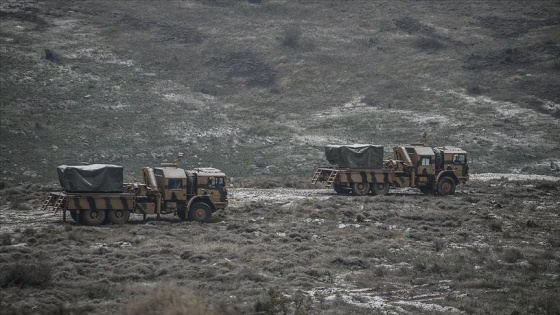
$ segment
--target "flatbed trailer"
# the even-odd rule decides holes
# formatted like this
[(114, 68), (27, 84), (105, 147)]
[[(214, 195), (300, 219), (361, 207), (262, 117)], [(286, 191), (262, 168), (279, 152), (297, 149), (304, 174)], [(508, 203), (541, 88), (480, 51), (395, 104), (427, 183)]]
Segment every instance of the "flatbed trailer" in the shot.
[(394, 170), (385, 168), (377, 169), (363, 169), (337, 168), (321, 167), (317, 169), (312, 181), (313, 185), (319, 182), (324, 182), (326, 187), (333, 187), (336, 192), (340, 194), (347, 194), (351, 192), (357, 195), (364, 195), (370, 192), (376, 195), (387, 194), (392, 183), (397, 182), (402, 183), (404, 186), (407, 181), (402, 179), (407, 177), (404, 172), (395, 172)]
[(106, 223), (122, 224), (128, 221), (130, 213), (140, 213), (145, 215), (155, 212), (146, 210), (139, 201), (134, 193), (73, 193), (62, 191), (52, 191), (47, 194), (43, 207), (44, 208), (52, 207), (55, 213), (62, 210), (63, 221), (66, 221), (67, 211), (77, 223), (82, 223), (88, 225), (96, 225), (97, 222)]
[(365, 195), (369, 193), (376, 195), (386, 195), (391, 187), (412, 187), (420, 189), (424, 194), (452, 195), (455, 191), (456, 185), (464, 183), (469, 180), (467, 152), (459, 148), (444, 147), (440, 148), (433, 148), (420, 145), (393, 147), (393, 158), (379, 163), (379, 167), (367, 168), (340, 167), (336, 165), (329, 167), (321, 167), (317, 168), (311, 180), (312, 184), (319, 182), (324, 183), (325, 187), (331, 187), (339, 194)]

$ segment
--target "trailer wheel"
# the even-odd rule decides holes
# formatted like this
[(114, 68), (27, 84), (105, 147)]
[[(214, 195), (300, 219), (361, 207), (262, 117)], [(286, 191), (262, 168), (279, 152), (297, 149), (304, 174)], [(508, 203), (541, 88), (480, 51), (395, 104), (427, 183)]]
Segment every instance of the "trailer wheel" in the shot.
[(190, 207), (189, 214), (189, 220), (195, 221), (198, 222), (208, 222), (210, 218), (212, 213), (211, 209), (206, 203), (202, 202), (196, 202)]
[(384, 183), (374, 183), (372, 189), (372, 193), (375, 195), (384, 195), (388, 193), (390, 186), (388, 183)]
[(338, 184), (333, 184), (333, 188), (336, 193), (339, 194), (346, 194), (350, 193), (351, 190), (342, 185)]
[(446, 177), (441, 178), (438, 184), (438, 194), (441, 195), (453, 195), (456, 187), (455, 182), (452, 178), (446, 176)]
[(130, 216), (130, 212), (129, 210), (121, 209), (115, 209), (117, 210), (112, 210), (108, 211), (108, 216), (109, 220), (111, 223), (120, 225), (124, 224), (128, 221)]
[(81, 213), (80, 222), (86, 225), (90, 225), (92, 226), (99, 225), (103, 223), (105, 219), (105, 210), (91, 209), (84, 209), (86, 210), (81, 210)]
[(352, 190), (353, 194), (359, 196), (363, 196), (367, 194), (370, 190), (370, 185), (369, 183), (357, 182), (359, 183), (354, 183), (352, 186)]

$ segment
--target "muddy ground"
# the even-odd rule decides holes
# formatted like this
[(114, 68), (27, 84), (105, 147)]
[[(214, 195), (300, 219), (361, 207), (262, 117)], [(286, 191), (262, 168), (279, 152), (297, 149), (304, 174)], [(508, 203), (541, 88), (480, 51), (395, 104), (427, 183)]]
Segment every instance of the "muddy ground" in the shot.
[(1, 190), (0, 236), (0, 304), (3, 314), (56, 314), (163, 313), (163, 305), (168, 313), (213, 314), (524, 314), (557, 314), (560, 309), (558, 298), (560, 278), (560, 183), (556, 177), (542, 180), (486, 174), (477, 176), (470, 184), (458, 187), (456, 195), (447, 197), (425, 196), (414, 189), (392, 190), (388, 196), (339, 196), (326, 189), (275, 189), (230, 188), (231, 207), (214, 215), (214, 222), (207, 224), (181, 222), (174, 218), (142, 222), (141, 216), (134, 216), (128, 225), (92, 227), (79, 226), (72, 222), (62, 222), (61, 215), (41, 212), (38, 207), (44, 187), (36, 185)]

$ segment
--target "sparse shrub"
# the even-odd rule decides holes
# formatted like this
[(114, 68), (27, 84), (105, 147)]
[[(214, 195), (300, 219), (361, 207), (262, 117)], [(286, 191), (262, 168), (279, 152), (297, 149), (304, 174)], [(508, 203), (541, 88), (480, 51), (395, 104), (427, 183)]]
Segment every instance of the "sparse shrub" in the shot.
[(473, 85), (468, 87), (467, 86), (466, 93), (470, 95), (480, 95), (488, 91), (486, 88), (482, 87), (479, 85)]
[(142, 314), (155, 315), (171, 315), (179, 314), (202, 315), (210, 315), (220, 313), (211, 305), (210, 305), (197, 295), (190, 291), (188, 291), (174, 283), (167, 283), (158, 287), (151, 293), (128, 306), (123, 313), (125, 315), (138, 315)]
[(376, 106), (380, 106), (382, 105), (387, 108), (391, 108), (391, 103), (383, 104), (380, 103), (380, 102), (375, 95), (371, 94), (367, 94), (361, 98), (361, 102), (368, 106), (372, 106), (370, 107)]
[(35, 236), (36, 234), (36, 230), (33, 228), (31, 227), (29, 227), (25, 229), (22, 233), (23, 235), (28, 237)]
[(417, 39), (416, 39), (414, 43), (415, 47), (425, 51), (429, 51), (433, 52), (441, 49), (445, 47), (443, 43), (439, 40), (435, 38), (431, 37), (421, 37)]
[(13, 263), (3, 267), (0, 271), (0, 287), (4, 288), (12, 286), (27, 287), (43, 287), (50, 283), (52, 276), (52, 268), (49, 264), (41, 262), (20, 262), (16, 263)]
[(277, 71), (272, 66), (255, 54), (249, 51), (237, 51), (227, 53), (224, 55), (212, 58), (213, 62), (221, 69), (225, 70), (230, 78), (240, 78), (244, 79), (247, 85), (253, 87), (266, 87), (273, 86), (277, 78)]
[(281, 314), (288, 314), (290, 301), (287, 296), (286, 296), (279, 291), (271, 288), (268, 291), (266, 296), (260, 299), (255, 303), (254, 308), (256, 314), (264, 314), (268, 315)]
[(310, 313), (308, 312), (312, 309), (312, 305), (313, 301), (311, 297), (306, 295), (302, 292), (298, 290), (295, 294), (294, 297), (294, 315), (305, 315)]
[(536, 221), (532, 219), (528, 219), (530, 220), (527, 220), (526, 225), (529, 228), (534, 228), (538, 227), (538, 225)]
[(282, 43), (285, 46), (289, 47), (294, 48), (298, 47), (300, 43), (300, 39), (302, 32), (301, 27), (298, 25), (289, 25), (284, 28)]
[(514, 263), (516, 262), (524, 256), (522, 254), (518, 249), (514, 248), (509, 248), (505, 250), (503, 254), (504, 261), (508, 263)]
[(498, 232), (502, 232), (503, 226), (503, 222), (499, 220), (494, 220), (490, 222), (489, 227), (491, 231)]
[(434, 34), (434, 28), (425, 25), (413, 17), (406, 16), (396, 19), (394, 22), (396, 27), (404, 31), (409, 33), (430, 34)]
[(1, 234), (0, 235), (0, 245), (4, 246), (8, 245), (12, 245), (12, 241), (11, 236), (9, 233), (3, 233)]
[(557, 296), (549, 293), (542, 295), (538, 295), (537, 299), (532, 305), (529, 313), (536, 314), (546, 314), (544, 315), (560, 314), (560, 301)]
[(360, 213), (361, 214), (357, 214), (356, 217), (356, 221), (360, 223), (365, 222), (365, 217), (364, 215)]
[(543, 259), (550, 260), (554, 260), (555, 258), (555, 254), (553, 250), (549, 249), (543, 251), (541, 256)]
[(58, 63), (62, 60), (61, 59), (60, 55), (56, 52), (52, 50), (47, 48), (48, 49), (44, 49), (45, 59), (46, 59), (52, 62)]
[(439, 239), (434, 240), (434, 248), (436, 252), (438, 252), (445, 248), (445, 240), (441, 239), (437, 238)]

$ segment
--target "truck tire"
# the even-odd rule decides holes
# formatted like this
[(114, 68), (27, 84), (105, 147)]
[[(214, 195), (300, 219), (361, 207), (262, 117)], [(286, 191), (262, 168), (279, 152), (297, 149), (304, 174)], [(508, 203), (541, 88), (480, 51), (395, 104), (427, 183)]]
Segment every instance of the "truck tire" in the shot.
[(372, 187), (372, 193), (375, 195), (386, 195), (388, 192), (390, 188), (390, 186), (388, 183), (382, 182), (384, 183), (374, 183)]
[(340, 184), (333, 184), (333, 187), (334, 191), (338, 194), (349, 194), (351, 190)]
[(453, 195), (456, 187), (455, 182), (452, 178), (445, 176), (439, 180), (438, 187), (438, 194), (443, 196), (446, 195)]
[(103, 223), (106, 215), (105, 210), (91, 209), (80, 210), (80, 223), (87, 225), (94, 226), (99, 225)]
[(189, 212), (189, 220), (199, 222), (208, 222), (210, 219), (212, 212), (210, 206), (207, 204), (203, 202), (196, 202), (190, 207)]
[(116, 224), (119, 225), (125, 224), (129, 219), (130, 215), (130, 211), (129, 210), (121, 209), (118, 209), (114, 210), (109, 210), (107, 214), (110, 223)]
[(353, 183), (352, 188), (352, 193), (357, 196), (362, 196), (367, 195), (367, 194), (370, 190), (370, 184), (368, 183), (359, 182), (357, 183)]

